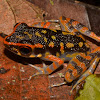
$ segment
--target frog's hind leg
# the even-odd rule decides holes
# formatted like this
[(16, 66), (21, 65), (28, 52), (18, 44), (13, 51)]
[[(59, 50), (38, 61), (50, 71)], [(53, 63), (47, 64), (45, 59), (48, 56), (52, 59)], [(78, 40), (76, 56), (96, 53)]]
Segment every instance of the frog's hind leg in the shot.
[(88, 29), (90, 28), (88, 28), (84, 25), (79, 22), (74, 20), (72, 23), (72, 26), (80, 32), (85, 35), (92, 38), (97, 41), (100, 42), (100, 36), (90, 30)]
[(34, 74), (31, 76), (30, 76), (29, 80), (33, 77), (37, 75), (43, 74), (47, 74), (47, 75), (52, 73), (54, 71), (64, 63), (64, 61), (57, 57), (52, 55), (49, 55), (45, 57), (45, 59), (53, 62), (51, 65), (47, 66), (44, 64), (43, 63), (43, 68), (42, 68), (32, 65), (31, 66), (38, 70), (38, 72)]
[(67, 18), (63, 16), (60, 17), (60, 22), (62, 28), (64, 28), (62, 29), (66, 31), (67, 29), (67, 31), (77, 33), (78, 32), (82, 33), (82, 34), (92, 38), (97, 41), (100, 42), (100, 36), (96, 34), (90, 30), (88, 29), (90, 28), (88, 28), (84, 25), (77, 21), (69, 18)]
[(96, 58), (88, 70), (80, 77), (79, 76), (79, 80), (75, 83), (70, 92), (71, 95), (73, 90), (73, 89), (77, 87), (76, 86), (84, 80), (85, 80), (85, 78), (92, 74), (93, 74), (94, 70), (95, 70), (96, 66), (98, 63), (100, 59), (100, 58)]
[[(74, 85), (72, 88), (71, 92), (70, 90), (70, 95), (75, 87), (76, 89), (76, 86), (88, 76), (92, 74), (94, 71), (100, 59), (100, 47), (99, 47), (97, 48), (91, 52), (87, 55), (86, 55), (83, 53), (81, 53), (75, 57), (69, 62), (66, 73), (65, 74), (65, 79), (67, 82), (71, 82), (77, 78), (79, 77), (79, 79)], [(87, 68), (87, 72), (86, 70)], [(80, 76), (81, 75), (83, 76)]]

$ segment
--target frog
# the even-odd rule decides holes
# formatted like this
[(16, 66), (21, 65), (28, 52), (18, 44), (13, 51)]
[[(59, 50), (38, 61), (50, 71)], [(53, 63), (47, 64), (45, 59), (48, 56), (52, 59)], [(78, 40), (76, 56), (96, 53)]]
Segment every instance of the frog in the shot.
[[(31, 64), (28, 64), (33, 67), (37, 70), (37, 72), (30, 76), (31, 77), (27, 80), (31, 80), (32, 78), (42, 74), (49, 75), (51, 74), (62, 65), (67, 61), (68, 63), (67, 67), (64, 74), (64, 82), (56, 84), (52, 84), (51, 87), (59, 86), (62, 85), (70, 83), (77, 79), (78, 79), (71, 89), (70, 93), (71, 95), (73, 91), (79, 83), (80, 83), (88, 76), (92, 74), (96, 68), (97, 64), (99, 63), (100, 57), (100, 47), (98, 47), (95, 49), (91, 51), (90, 47), (86, 41), (82, 34), (83, 34), (91, 38), (97, 40), (95, 41), (100, 42), (100, 36), (96, 34), (87, 28), (87, 27), (75, 20), (62, 16), (58, 19), (60, 20), (48, 20), (44, 22), (37, 22), (35, 23), (31, 26), (29, 26), (25, 23), (17, 23), (14, 27), (14, 29), (12, 33), (4, 38), (4, 44), (7, 49), (16, 54), (23, 57), (28, 58), (35, 58), (37, 57), (41, 59), (42, 60), (50, 61), (52, 62), (48, 67), (44, 62), (42, 68)], [(57, 23), (58, 23), (61, 28), (61, 30), (51, 29), (49, 28), (52, 22)]]

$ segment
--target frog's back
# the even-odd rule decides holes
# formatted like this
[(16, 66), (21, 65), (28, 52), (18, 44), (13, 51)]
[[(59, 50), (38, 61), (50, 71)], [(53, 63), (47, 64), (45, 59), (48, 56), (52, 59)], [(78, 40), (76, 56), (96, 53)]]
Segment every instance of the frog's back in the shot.
[(76, 35), (72, 33), (63, 32), (60, 30), (52, 30), (44, 28), (30, 27), (23, 23), (18, 26), (17, 27), (14, 33), (6, 38), (6, 41), (10, 42), (19, 43), (19, 42), (23, 44), (26, 44), (27, 43), (31, 45), (34, 45), (39, 43), (40, 44), (44, 46), (41, 49), (37, 47), (34, 51), (36, 54), (41, 53), (43, 54), (44, 53), (48, 52), (53, 55), (57, 55), (58, 52), (60, 55), (63, 54), (70, 52), (85, 52), (89, 50), (89, 47), (87, 45), (85, 40), (79, 36)]
[(34, 32), (34, 38), (33, 36), (32, 40), (34, 43), (35, 44), (39, 43), (43, 45), (43, 49), (45, 52), (49, 52), (54, 55), (58, 54), (57, 53), (57, 51), (60, 55), (66, 53), (73, 52), (71, 53), (78, 52), (87, 52), (89, 49), (89, 47), (84, 39), (79, 36), (72, 33), (64, 32), (63, 32), (60, 30), (52, 30), (44, 28), (35, 28), (31, 30), (37, 30), (35, 31)]

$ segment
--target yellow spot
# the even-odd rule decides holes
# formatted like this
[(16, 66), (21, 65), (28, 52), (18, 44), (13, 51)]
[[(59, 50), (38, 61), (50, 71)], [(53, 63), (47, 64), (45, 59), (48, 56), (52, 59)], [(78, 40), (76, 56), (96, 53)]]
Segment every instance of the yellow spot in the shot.
[(80, 34), (81, 35), (76, 35), (81, 38), (85, 41), (85, 38)]
[(48, 44), (50, 45), (48, 46), (53, 48), (54, 47), (54, 43), (52, 42), (51, 42)]
[(44, 36), (44, 41), (47, 42), (47, 38), (45, 37)]
[(27, 33), (29, 32), (25, 32), (23, 33), (28, 35), (30, 39), (32, 38), (32, 34)]
[(74, 44), (72, 43), (67, 43), (66, 46), (68, 48), (74, 47)]
[(57, 32), (57, 30), (51, 29), (49, 29), (55, 32)]
[(40, 31), (45, 34), (48, 32), (45, 30)]
[(83, 42), (79, 42), (79, 46), (82, 47), (83, 46)]
[(61, 55), (57, 52), (56, 55), (58, 57)]
[(33, 58), (35, 57), (36, 57), (36, 56), (32, 54), (32, 55), (29, 56)]
[(63, 42), (60, 42), (60, 46), (64, 46)]
[(12, 47), (12, 50), (17, 51), (18, 51), (16, 48)]
[(41, 37), (41, 36), (38, 31), (35, 33), (36, 36)]
[(79, 54), (80, 53), (74, 53), (72, 54), (67, 54), (66, 57), (71, 57), (72, 58)]
[(42, 57), (42, 54), (38, 54), (37, 57)]
[(87, 51), (86, 53), (87, 55), (90, 54), (90, 51)]
[(64, 61), (66, 59), (64, 58), (60, 58)]
[(48, 52), (46, 52), (45, 55), (46, 56), (50, 55), (50, 53)]
[(19, 52), (16, 54), (21, 56), (23, 55)]
[(56, 38), (55, 36), (51, 36), (51, 37), (54, 41)]
[(66, 32), (62, 32), (63, 35), (69, 35), (67, 34), (72, 35), (76, 35), (74, 33)]
[(23, 39), (25, 37), (23, 36), (16, 36), (16, 38)]
[(61, 50), (61, 54), (64, 54), (64, 50)]

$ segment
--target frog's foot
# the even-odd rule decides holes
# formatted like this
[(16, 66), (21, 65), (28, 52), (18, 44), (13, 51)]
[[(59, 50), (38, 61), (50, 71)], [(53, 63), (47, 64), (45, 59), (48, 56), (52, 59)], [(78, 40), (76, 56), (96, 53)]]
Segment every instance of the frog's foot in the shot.
[(38, 70), (38, 72), (29, 77), (28, 81), (29, 80), (30, 81), (32, 77), (42, 74), (45, 74), (44, 70), (46, 67), (46, 66), (43, 62), (43, 68), (38, 67), (31, 64), (29, 64), (30, 66)]
[(84, 80), (87, 78), (85, 77), (87, 77), (93, 73), (100, 59), (100, 58), (96, 57), (98, 58), (95, 58), (92, 64), (88, 69), (83, 75), (79, 77), (79, 80), (75, 83), (70, 92), (70, 96), (71, 95), (73, 91), (79, 83), (80, 83)]

